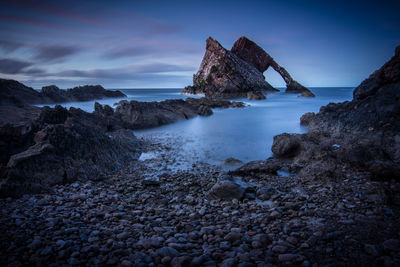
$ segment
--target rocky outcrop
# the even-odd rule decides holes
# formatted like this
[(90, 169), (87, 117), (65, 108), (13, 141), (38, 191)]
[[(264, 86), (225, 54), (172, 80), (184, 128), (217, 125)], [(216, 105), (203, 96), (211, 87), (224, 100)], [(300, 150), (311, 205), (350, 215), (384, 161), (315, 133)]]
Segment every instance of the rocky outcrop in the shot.
[(42, 88), (41, 92), (42, 96), (52, 99), (55, 102), (60, 102), (83, 101), (87, 101), (97, 99), (107, 98), (111, 98), (126, 97), (126, 95), (120, 91), (116, 91), (108, 90), (104, 89), (101, 85), (90, 85), (80, 86), (64, 90), (59, 89), (56, 85), (47, 86)]
[[(10, 120), (0, 126), (1, 141), (0, 146), (1, 153), (0, 172), (0, 196), (19, 196), (23, 194), (40, 192), (48, 190), (51, 185), (71, 182), (77, 180), (96, 180), (113, 173), (126, 166), (140, 155), (140, 143), (131, 132), (122, 128), (109, 131), (106, 124), (99, 115), (87, 113), (81, 110), (71, 108), (69, 111), (59, 105), (54, 108), (44, 107), (40, 111), (24, 122)], [(25, 109), (30, 107), (18, 108)]]
[(48, 101), (48, 99), (44, 100), (41, 94), (32, 88), (28, 87), (17, 81), (13, 80), (0, 79), (0, 105), (20, 105), (29, 103), (34, 104), (38, 104), (44, 101)]
[(102, 86), (98, 85), (90, 86), (92, 85), (80, 86), (65, 90), (60, 89), (54, 85), (43, 87), (41, 91), (39, 92), (30, 87), (28, 87), (17, 81), (13, 80), (0, 79), (0, 105), (42, 104), (67, 102), (78, 101), (86, 101), (111, 97), (126, 97), (126, 95), (119, 91), (106, 90)]
[(212, 114), (212, 108), (244, 107), (243, 103), (239, 102), (233, 102), (225, 100), (219, 100), (207, 98), (203, 98), (197, 99), (193, 98), (189, 98), (186, 100), (167, 100), (159, 102), (150, 102), (128, 101), (124, 100), (119, 102), (116, 108), (115, 116), (119, 117), (122, 121), (125, 128), (136, 129), (149, 128), (171, 123), (178, 121), (192, 118), (198, 115), (203, 116), (208, 116)]
[(356, 88), (353, 93), (354, 100), (361, 100), (370, 96), (375, 95), (378, 90), (384, 86), (389, 84), (396, 83), (400, 81), (400, 46), (395, 49), (395, 55), (390, 61), (386, 63), (378, 70), (373, 73)]
[(394, 57), (358, 86), (354, 91), (354, 100), (336, 104), (332, 103), (321, 108), (318, 114), (308, 113), (302, 116), (301, 123), (308, 126), (308, 134), (282, 134), (274, 137), (272, 151), (277, 158), (289, 160), (289, 167), (304, 177), (339, 179), (343, 177), (348, 170), (362, 170), (373, 178), (380, 180), (400, 179), (400, 81), (400, 55), (398, 46)]
[(238, 97), (247, 97), (247, 92), (255, 92), (259, 93), (263, 91), (271, 91), (273, 92), (278, 91), (265, 81), (265, 78), (259, 70), (251, 64), (241, 59), (235, 54), (221, 46), (221, 44), (210, 37), (206, 42), (206, 51), (202, 62), (198, 71), (193, 77), (193, 86), (186, 87), (183, 91), (183, 93), (194, 94), (204, 94), (210, 97), (225, 97), (229, 98)]
[(43, 101), (43, 99), (59, 101), (63, 99), (86, 100), (91, 97), (100, 97), (101, 95), (116, 96), (100, 87), (81, 87), (63, 91), (54, 86), (44, 87), (41, 93), (14, 81), (6, 81), (2, 95), (6, 96), (0, 104), (0, 197), (9, 196), (19, 196), (23, 194), (40, 192), (48, 190), (52, 185), (72, 182), (76, 180), (95, 180), (117, 172), (122, 168), (132, 163), (140, 155), (140, 142), (136, 139), (131, 130), (153, 127), (193, 117), (198, 115), (207, 116), (212, 114), (212, 108), (244, 107), (243, 103), (207, 98), (180, 100), (169, 100), (158, 102), (151, 102), (123, 101), (119, 102), (115, 110), (109, 106), (95, 103), (95, 111), (90, 113), (74, 108), (66, 109), (58, 105), (54, 108), (45, 107), (41, 108), (29, 106), (26, 101)]
[(262, 92), (252, 91), (247, 93), (247, 99), (252, 100), (259, 100), (266, 99), (266, 97)]
[(261, 73), (265, 72), (270, 66), (277, 72), (279, 73), (284, 80), (287, 86), (286, 91), (288, 93), (300, 93), (304, 96), (308, 97), (312, 97), (314, 96), (310, 90), (300, 84), (292, 78), (285, 68), (281, 67), (272, 57), (259, 46), (255, 43), (247, 38), (243, 36), (238, 39), (234, 44), (231, 50), (231, 52), (235, 54), (245, 61), (251, 64), (257, 68)]
[(234, 44), (230, 52), (224, 48), (216, 41), (211, 38), (207, 39), (206, 53), (198, 71), (193, 78), (193, 86), (189, 86), (184, 89), (182, 93), (195, 94), (203, 94), (214, 97), (248, 97), (252, 99), (266, 99), (261, 97), (263, 91), (278, 91), (265, 81), (265, 78), (262, 73), (267, 70), (270, 66), (282, 76), (287, 86), (286, 93), (301, 93), (301, 96), (310, 97), (314, 96), (312, 92), (294, 80), (286, 70), (278, 64), (273, 58), (254, 42), (245, 37), (240, 37)]

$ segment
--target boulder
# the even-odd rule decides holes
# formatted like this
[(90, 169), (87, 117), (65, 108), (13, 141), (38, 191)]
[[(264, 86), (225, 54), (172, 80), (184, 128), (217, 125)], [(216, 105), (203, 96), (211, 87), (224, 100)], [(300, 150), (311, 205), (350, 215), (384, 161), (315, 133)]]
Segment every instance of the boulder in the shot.
[(276, 175), (278, 170), (282, 168), (285, 164), (282, 160), (275, 158), (271, 158), (264, 160), (252, 161), (240, 167), (239, 168), (229, 172), (230, 175), (249, 176), (251, 176), (258, 173), (271, 174)]
[(300, 153), (301, 147), (301, 142), (299, 136), (299, 135), (284, 133), (273, 137), (275, 138), (274, 139), (273, 144), (271, 149), (275, 156), (279, 157), (280, 158), (291, 158), (296, 156)]
[(245, 193), (246, 189), (242, 187), (237, 183), (231, 180), (225, 179), (226, 180), (221, 180), (216, 183), (209, 191), (206, 196), (210, 199), (219, 199), (226, 200), (239, 199), (239, 200), (243, 198)]

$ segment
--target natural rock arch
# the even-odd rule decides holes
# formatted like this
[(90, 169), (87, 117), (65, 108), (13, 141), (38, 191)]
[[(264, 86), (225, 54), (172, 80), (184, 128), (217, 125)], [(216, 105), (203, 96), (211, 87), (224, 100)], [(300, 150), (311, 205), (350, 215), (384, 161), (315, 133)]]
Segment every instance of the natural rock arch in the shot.
[(197, 73), (193, 75), (193, 86), (185, 87), (182, 93), (196, 94), (201, 93), (213, 97), (253, 97), (256, 95), (258, 99), (263, 99), (262, 91), (278, 91), (267, 82), (263, 74), (270, 66), (279, 73), (284, 80), (287, 86), (286, 93), (302, 93), (302, 96), (314, 97), (313, 93), (293, 79), (287, 71), (276, 62), (273, 58), (254, 42), (243, 36), (238, 39), (234, 44), (231, 50), (224, 49), (219, 42), (209, 37), (206, 42), (206, 51), (199, 69)]

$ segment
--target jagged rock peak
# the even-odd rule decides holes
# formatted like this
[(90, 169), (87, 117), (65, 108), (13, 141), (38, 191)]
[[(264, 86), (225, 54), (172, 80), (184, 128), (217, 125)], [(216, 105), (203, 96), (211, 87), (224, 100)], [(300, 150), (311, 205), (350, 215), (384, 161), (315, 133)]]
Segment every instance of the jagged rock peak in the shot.
[(378, 70), (372, 74), (366, 79), (354, 90), (353, 95), (354, 100), (360, 100), (368, 97), (369, 96), (373, 95), (377, 92), (379, 88), (387, 84), (400, 81), (400, 46), (397, 46), (395, 50), (395, 55)]
[(181, 93), (196, 94), (204, 94), (209, 97), (220, 97), (224, 98), (241, 97), (246, 97), (249, 92), (253, 92), (258, 95), (262, 94), (262, 91), (278, 91), (265, 81), (264, 75), (250, 63), (246, 62), (230, 51), (226, 49), (217, 41), (210, 37), (206, 41), (206, 51), (198, 71), (193, 77), (193, 86), (188, 86)]
[(267, 70), (269, 66), (276, 63), (273, 58), (254, 42), (250, 40), (246, 37), (242, 36), (235, 42), (230, 51), (235, 54), (244, 60), (255, 66), (261, 73)]
[(286, 69), (282, 67), (264, 50), (254, 42), (246, 37), (242, 36), (235, 42), (231, 50), (231, 52), (235, 54), (242, 59), (256, 67), (260, 72), (264, 72), (271, 66), (274, 70), (278, 72), (284, 80), (287, 86), (286, 93), (301, 93), (301, 96), (310, 97), (314, 97), (314, 94), (308, 89), (293, 79)]
[(234, 44), (230, 51), (226, 49), (217, 41), (210, 37), (206, 40), (206, 51), (198, 71), (193, 77), (193, 86), (189, 86), (185, 87), (182, 93), (195, 94), (204, 94), (209, 97), (244, 97), (258, 95), (257, 99), (263, 99), (263, 91), (267, 91), (274, 92), (278, 91), (269, 84), (265, 79), (263, 73), (270, 66), (280, 74), (287, 84), (286, 93), (302, 93), (302, 96), (315, 96), (309, 90), (295, 81), (285, 69), (277, 64), (275, 60), (257, 44), (242, 35)]

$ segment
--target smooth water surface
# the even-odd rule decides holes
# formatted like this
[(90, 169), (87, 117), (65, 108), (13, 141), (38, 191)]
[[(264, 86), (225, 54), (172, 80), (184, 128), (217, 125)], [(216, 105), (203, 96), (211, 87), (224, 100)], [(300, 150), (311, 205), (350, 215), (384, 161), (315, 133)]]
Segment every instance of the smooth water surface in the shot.
[(151, 129), (135, 131), (136, 136), (159, 139), (167, 138), (177, 140), (177, 144), (181, 146), (182, 154), (188, 159), (198, 160), (212, 164), (221, 164), (222, 160), (232, 157), (245, 162), (256, 160), (265, 159), (272, 156), (271, 148), (274, 136), (283, 132), (294, 133), (302, 133), (307, 131), (300, 124), (300, 116), (307, 112), (318, 112), (320, 107), (331, 102), (340, 102), (352, 99), (353, 88), (312, 88), (316, 98), (302, 98), (294, 94), (286, 94), (282, 92), (268, 95), (266, 100), (250, 101), (246, 99), (237, 99), (251, 106), (240, 109), (214, 109), (214, 115), (207, 117), (199, 117)]
[[(148, 139), (173, 141), (179, 148), (181, 157), (190, 163), (200, 161), (212, 164), (221, 164), (222, 160), (232, 157), (245, 162), (267, 158), (272, 155), (271, 148), (274, 136), (283, 132), (294, 133), (302, 133), (307, 130), (300, 126), (299, 120), (302, 114), (309, 112), (318, 112), (320, 107), (331, 102), (339, 102), (351, 100), (353, 88), (310, 88), (316, 96), (315, 98), (302, 98), (297, 95), (280, 92), (268, 95), (266, 100), (251, 101), (244, 99), (236, 99), (246, 103), (249, 107), (238, 109), (214, 109), (214, 115), (207, 117), (199, 117), (155, 128), (134, 131), (136, 136)], [(180, 94), (181, 89), (128, 89), (122, 90), (128, 97), (122, 99), (143, 101), (157, 101), (178, 98), (184, 99), (188, 96)], [(121, 99), (103, 99), (94, 101), (65, 103), (61, 105), (68, 107), (78, 107), (89, 112), (93, 111), (94, 102), (111, 105)]]

